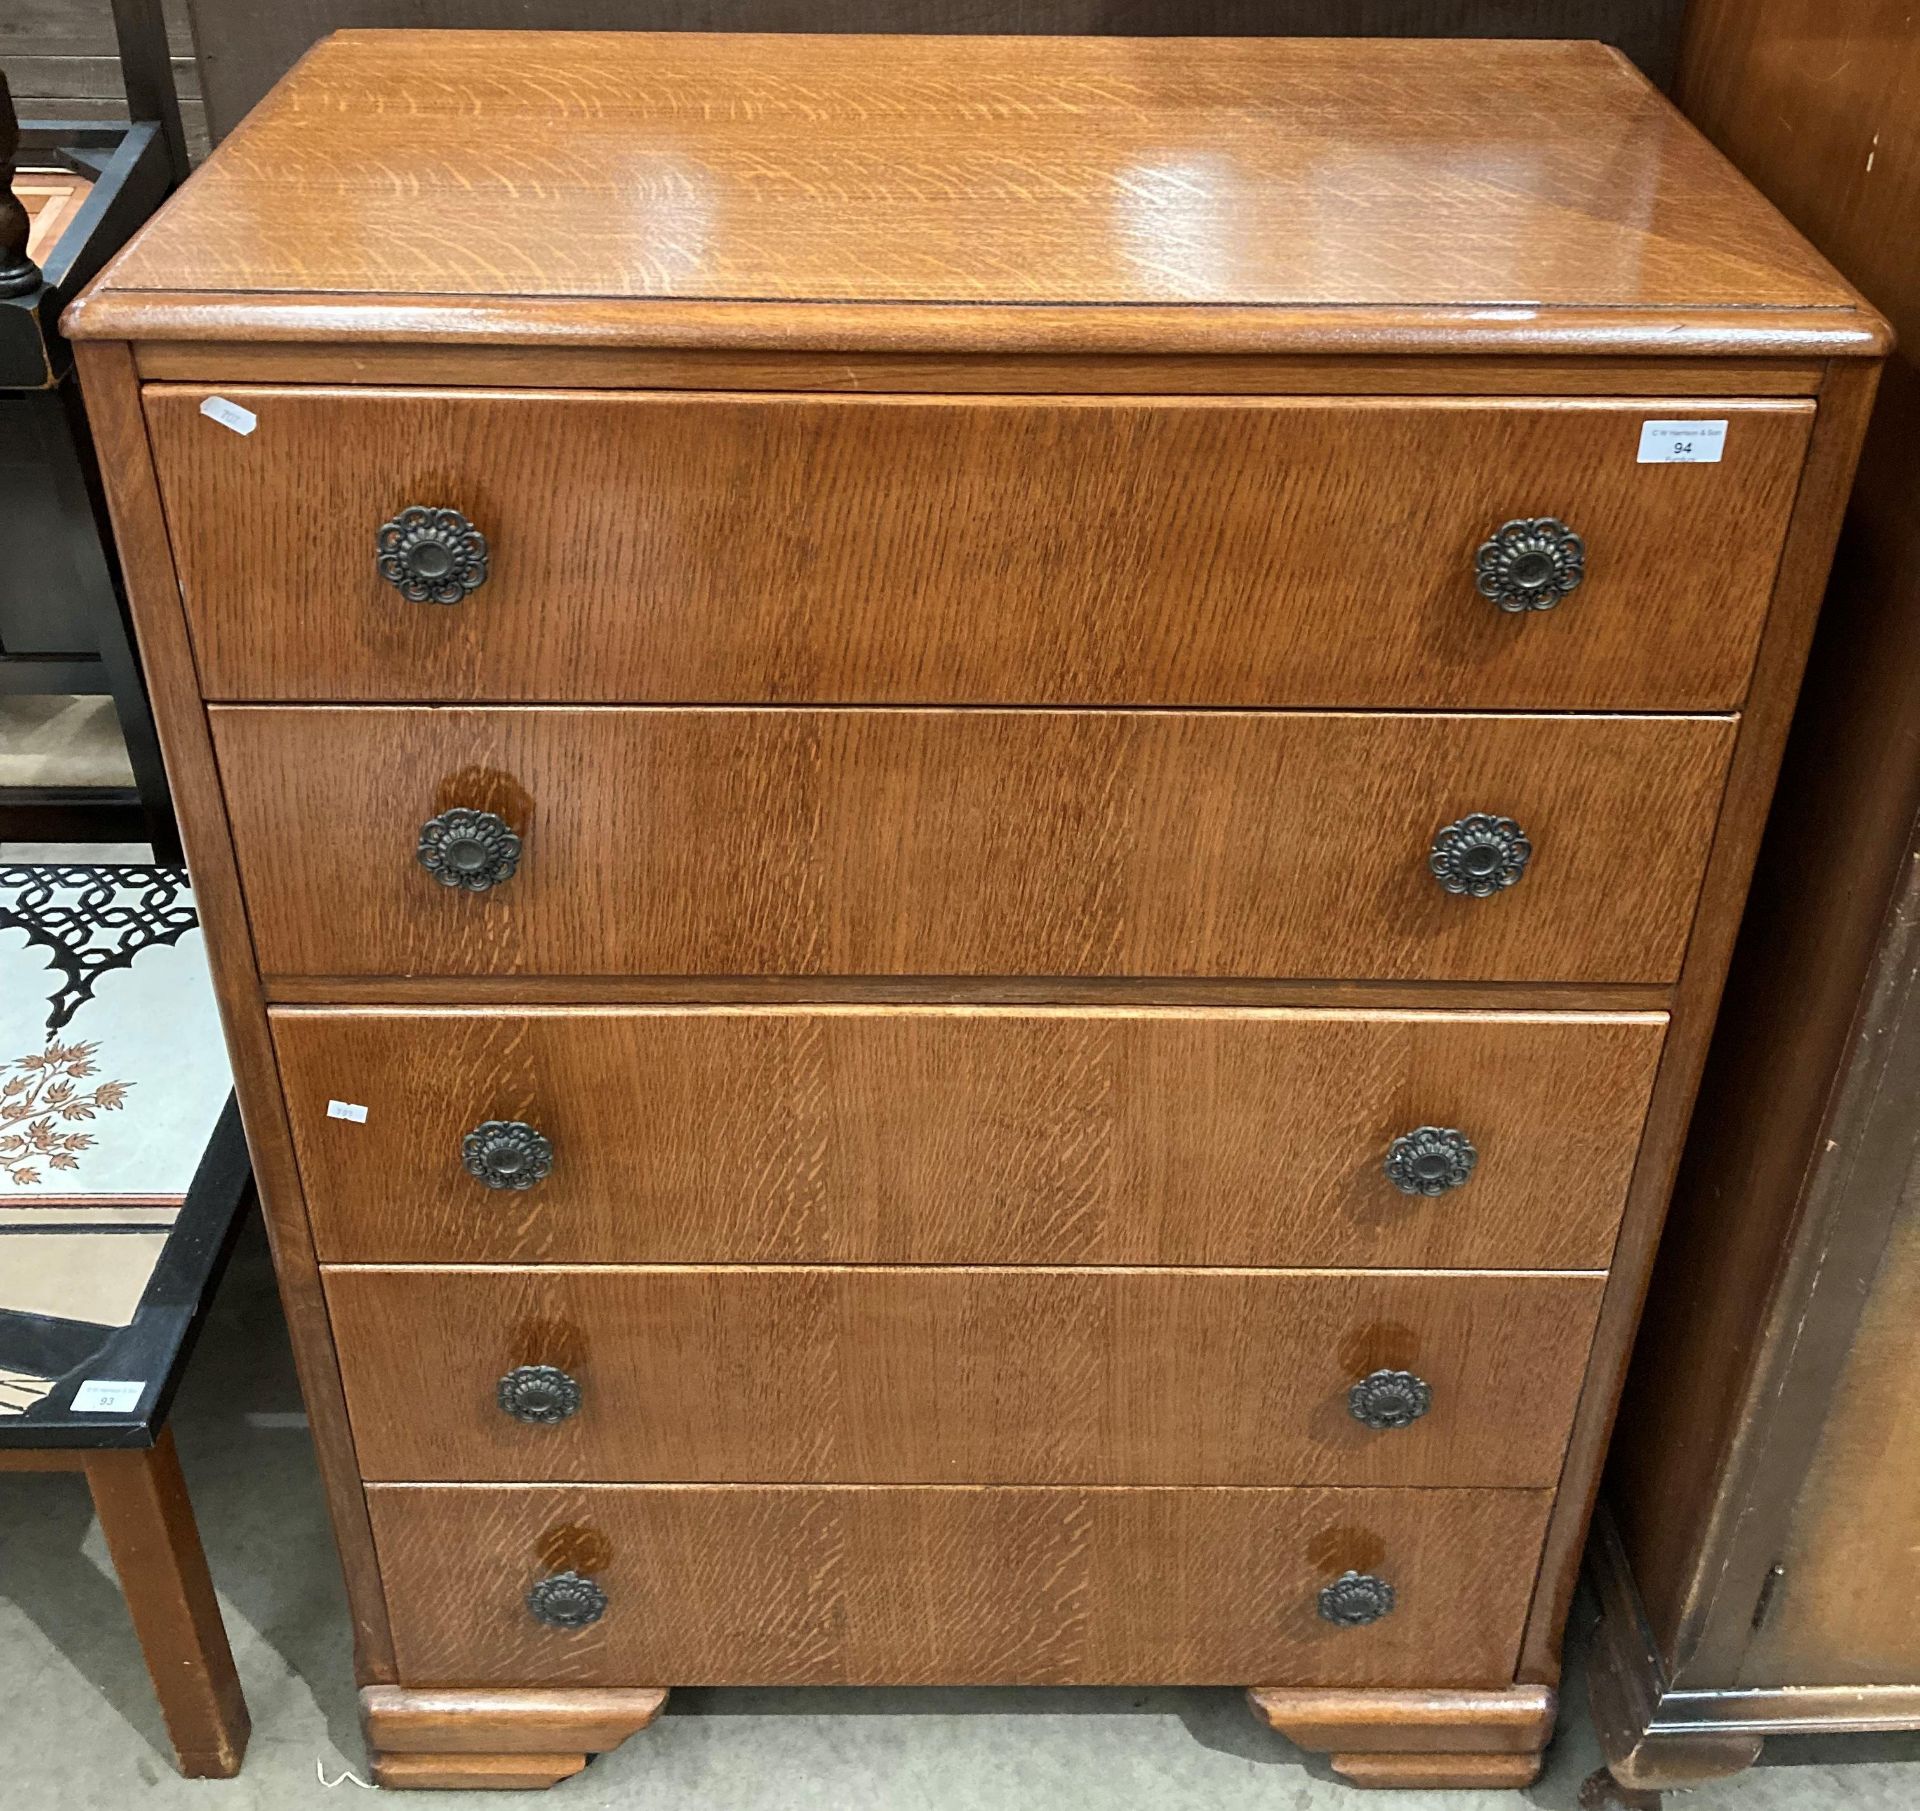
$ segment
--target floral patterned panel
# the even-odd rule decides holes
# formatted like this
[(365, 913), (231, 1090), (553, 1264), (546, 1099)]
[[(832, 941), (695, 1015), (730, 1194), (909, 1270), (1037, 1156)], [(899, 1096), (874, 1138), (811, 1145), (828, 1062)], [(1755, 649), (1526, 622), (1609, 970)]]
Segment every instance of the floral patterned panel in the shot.
[(0, 1417), (23, 1412), (131, 1319), (231, 1087), (198, 924), (185, 872), (156, 866), (0, 865)]

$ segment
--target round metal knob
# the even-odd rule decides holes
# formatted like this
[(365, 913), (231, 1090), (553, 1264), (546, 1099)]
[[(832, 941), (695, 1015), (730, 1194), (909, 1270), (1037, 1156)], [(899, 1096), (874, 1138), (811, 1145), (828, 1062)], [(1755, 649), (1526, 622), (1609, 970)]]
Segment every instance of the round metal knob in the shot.
[(537, 1620), (551, 1627), (577, 1630), (598, 1621), (610, 1607), (607, 1594), (595, 1581), (574, 1571), (567, 1571), (538, 1580), (528, 1591), (525, 1599), (528, 1609)]
[(510, 879), (517, 870), (522, 851), (521, 838), (497, 814), (456, 806), (428, 820), (421, 828), (415, 858), (445, 887), (476, 892), (486, 891)]
[(1406, 1371), (1381, 1369), (1354, 1383), (1349, 1392), (1349, 1412), (1353, 1419), (1376, 1431), (1389, 1431), (1407, 1427), (1429, 1412), (1432, 1398), (1430, 1386), (1415, 1374)]
[(488, 577), (488, 550), (485, 538), (458, 509), (415, 505), (407, 507), (380, 527), (376, 539), (376, 561), (379, 574), (411, 601), (453, 605), (483, 584)]
[(1363, 1626), (1379, 1620), (1392, 1612), (1395, 1606), (1395, 1589), (1383, 1578), (1350, 1570), (1321, 1589), (1318, 1596), (1318, 1613), (1323, 1620), (1341, 1627)]
[(1549, 610), (1580, 586), (1584, 576), (1584, 542), (1556, 517), (1509, 520), (1476, 550), (1475, 571), (1477, 589), (1506, 613)]
[(515, 1420), (534, 1425), (557, 1425), (577, 1413), (582, 1405), (581, 1386), (570, 1374), (556, 1367), (544, 1365), (522, 1365), (501, 1378), (496, 1391), (499, 1409)]
[(462, 1139), (461, 1156), (464, 1169), (491, 1190), (526, 1190), (547, 1177), (553, 1169), (553, 1145), (543, 1134), (523, 1122), (488, 1121), (474, 1128)]
[(1522, 877), (1533, 854), (1532, 844), (1518, 824), (1509, 818), (1476, 812), (1442, 828), (1434, 835), (1427, 864), (1443, 889), (1451, 894), (1485, 898), (1516, 884)]
[(1471, 1177), (1478, 1159), (1477, 1149), (1464, 1133), (1450, 1128), (1423, 1126), (1393, 1139), (1383, 1165), (1386, 1178), (1403, 1194), (1433, 1197), (1463, 1186)]

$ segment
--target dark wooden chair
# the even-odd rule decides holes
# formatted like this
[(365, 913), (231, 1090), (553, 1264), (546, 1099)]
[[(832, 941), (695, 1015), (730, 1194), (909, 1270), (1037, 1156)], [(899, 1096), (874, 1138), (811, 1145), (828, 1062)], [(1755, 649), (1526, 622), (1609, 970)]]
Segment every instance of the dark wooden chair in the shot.
[(85, 1476), (184, 1775), (223, 1778), (239, 1770), (250, 1723), (166, 1416), (252, 1187), (186, 875), (167, 867), (0, 866), (0, 1471), (78, 1471)]

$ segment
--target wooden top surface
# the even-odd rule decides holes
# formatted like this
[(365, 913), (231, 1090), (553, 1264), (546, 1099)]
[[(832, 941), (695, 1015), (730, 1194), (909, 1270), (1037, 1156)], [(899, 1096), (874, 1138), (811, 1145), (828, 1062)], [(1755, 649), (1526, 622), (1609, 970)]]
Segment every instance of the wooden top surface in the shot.
[(1621, 56), (1597, 44), (1507, 40), (1079, 39), (350, 31), (319, 44), (116, 261), (69, 324), (83, 337), (479, 339), (619, 343), (1294, 350), (1543, 348), (1628, 351), (1878, 351), (1881, 327), (1852, 291)]

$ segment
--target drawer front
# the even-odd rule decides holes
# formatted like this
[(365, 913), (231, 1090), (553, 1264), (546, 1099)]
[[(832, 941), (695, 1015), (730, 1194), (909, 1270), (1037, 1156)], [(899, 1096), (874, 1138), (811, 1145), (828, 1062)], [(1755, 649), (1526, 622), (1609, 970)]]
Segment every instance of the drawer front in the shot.
[(887, 1268), (442, 1269), (331, 1267), (325, 1286), (363, 1474), (375, 1480), (1269, 1485), (1322, 1483), (1542, 1487), (1555, 1484), (1605, 1278), (1599, 1275)]
[[(210, 713), (259, 962), (269, 975), (1189, 975), (1667, 982), (1678, 973), (1735, 732), (1732, 719), (927, 711), (216, 709)], [(1430, 869), (1437, 835), (1484, 813), (1515, 821), (1533, 849), (1517, 884), (1488, 898), (1446, 891)], [(415, 859), (425, 823), (489, 812), (519, 837), (513, 873), (485, 892), (443, 885)], [(506, 874), (505, 843), (463, 847), (485, 878)], [(1519, 872), (1511, 843), (1491, 858)]]
[[(228, 390), (260, 423), (245, 437), (201, 416), (202, 388), (152, 386), (147, 410), (206, 695), (227, 699), (1279, 705), (1658, 710), (1735, 708), (1744, 695), (1813, 413), (1807, 400), (1008, 399)], [(1585, 581), (1556, 610), (1505, 614), (1476, 590), (1477, 549), (1509, 519), (1563, 519), (1585, 542)], [(485, 538), (485, 580), (475, 591), (471, 542), (440, 549), (453, 604), (411, 601), (376, 569), (377, 535), (410, 506), (457, 509)], [(1728, 420), (1719, 464), (1640, 465), (1639, 432), (1647, 417)]]
[[(1665, 1016), (1267, 1010), (851, 1007), (275, 1011), (272, 1025), (310, 1216), (323, 1260), (364, 1262), (1051, 1263), (1602, 1270), (1609, 1260), (1664, 1034)], [(369, 1105), (361, 1123), (328, 1112), (335, 1100)]]
[[(1224, 1684), (1487, 1687), (1510, 1683), (1551, 1499), (1549, 1492), (718, 1487), (487, 1488), (375, 1486), (367, 1492), (401, 1678), (407, 1685)], [(605, 1612), (587, 1627), (548, 1627), (528, 1607), (530, 1588), (568, 1570), (593, 1580)], [(1384, 1580), (1394, 1592), (1392, 1611), (1364, 1626), (1336, 1626), (1319, 1615), (1319, 1593), (1348, 1571)]]

